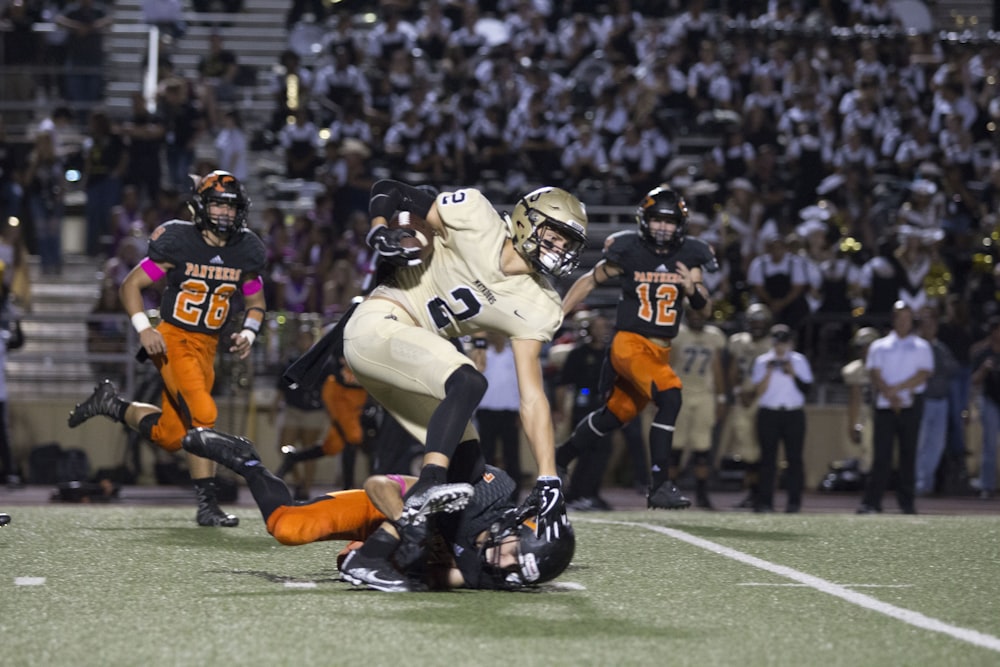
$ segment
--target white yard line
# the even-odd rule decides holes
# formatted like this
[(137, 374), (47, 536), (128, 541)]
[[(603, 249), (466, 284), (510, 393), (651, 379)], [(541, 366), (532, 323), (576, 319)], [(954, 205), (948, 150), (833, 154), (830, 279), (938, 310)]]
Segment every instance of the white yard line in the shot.
[(949, 624), (917, 612), (901, 608), (881, 601), (843, 586), (791, 568), (773, 563), (695, 536), (680, 530), (649, 524), (634, 522), (584, 519), (589, 522), (639, 527), (662, 534), (712, 552), (792, 580), (820, 591), (840, 598), (864, 608), (883, 614), (919, 628), (941, 633), (977, 646), (1000, 652), (1000, 638), (974, 630)]

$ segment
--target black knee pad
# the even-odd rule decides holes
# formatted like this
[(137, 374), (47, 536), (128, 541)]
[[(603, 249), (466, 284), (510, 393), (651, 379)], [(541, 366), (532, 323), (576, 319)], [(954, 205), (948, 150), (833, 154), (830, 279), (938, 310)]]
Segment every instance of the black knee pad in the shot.
[(580, 423), (576, 428), (578, 430), (582, 428), (600, 437), (606, 435), (623, 426), (623, 424), (607, 407), (603, 407), (588, 414)]
[(654, 393), (653, 400), (658, 409), (654, 421), (659, 424), (668, 425), (673, 425), (675, 424), (682, 405), (682, 397), (681, 390), (677, 388), (674, 388), (663, 391), (658, 391)]
[(445, 384), (446, 393), (450, 396), (461, 397), (478, 405), (486, 391), (488, 384), (487, 378), (471, 365), (464, 364), (450, 375)]

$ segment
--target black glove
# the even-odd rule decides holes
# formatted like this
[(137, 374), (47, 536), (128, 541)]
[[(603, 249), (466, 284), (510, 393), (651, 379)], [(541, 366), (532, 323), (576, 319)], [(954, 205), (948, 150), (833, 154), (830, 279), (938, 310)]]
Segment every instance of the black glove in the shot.
[(390, 229), (384, 224), (371, 230), (366, 239), (366, 243), (381, 256), (391, 263), (400, 266), (414, 265), (420, 262), (419, 256), (422, 249), (418, 246), (407, 248), (402, 247), (402, 239), (416, 236), (412, 230), (404, 229)]
[(557, 477), (539, 477), (532, 491), (518, 510), (518, 514), (521, 518), (536, 513), (536, 524), (535, 535), (548, 541), (552, 541), (559, 538), (569, 524), (564, 498), (561, 487), (561, 480)]

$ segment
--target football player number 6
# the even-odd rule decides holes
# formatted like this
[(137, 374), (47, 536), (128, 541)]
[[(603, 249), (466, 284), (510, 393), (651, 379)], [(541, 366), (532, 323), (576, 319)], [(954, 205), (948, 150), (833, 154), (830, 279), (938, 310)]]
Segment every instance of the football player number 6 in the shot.
[(635, 287), (640, 303), (638, 315), (641, 319), (651, 322), (659, 326), (669, 326), (674, 324), (677, 318), (677, 312), (674, 307), (680, 292), (674, 284), (662, 284), (657, 286), (652, 299), (650, 298), (651, 284), (643, 283)]
[[(180, 285), (181, 290), (175, 301), (173, 315), (176, 320), (192, 326), (202, 325), (210, 329), (220, 329), (225, 322), (229, 311), (230, 299), (236, 288), (233, 284), (220, 285), (215, 291), (209, 294), (209, 286), (205, 281), (197, 279), (188, 279)], [(204, 314), (204, 322), (200, 321)], [(208, 301), (207, 307), (203, 306)]]

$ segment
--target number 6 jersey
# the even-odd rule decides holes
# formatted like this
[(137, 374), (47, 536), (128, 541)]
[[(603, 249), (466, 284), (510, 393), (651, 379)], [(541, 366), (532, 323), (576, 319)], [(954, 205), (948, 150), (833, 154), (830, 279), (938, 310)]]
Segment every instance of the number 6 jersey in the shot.
[(265, 249), (261, 240), (253, 231), (245, 229), (231, 238), (225, 246), (212, 246), (205, 242), (199, 229), (191, 222), (173, 220), (162, 224), (151, 234), (148, 252), (149, 259), (157, 263), (174, 265), (168, 272), (160, 310), (162, 320), (183, 329), (202, 333), (217, 334), (227, 320), (230, 308), (230, 299), (243, 283), (262, 273), (265, 266)]
[(616, 233), (607, 238), (603, 256), (609, 263), (622, 269), (621, 292), (617, 306), (616, 327), (618, 331), (628, 331), (649, 337), (674, 338), (682, 318), (684, 289), (676, 269), (678, 261), (690, 268), (701, 268), (709, 273), (718, 270), (717, 261), (709, 245), (700, 239), (687, 237), (679, 248), (662, 254), (655, 252), (641, 237), (637, 231), (628, 230)]

